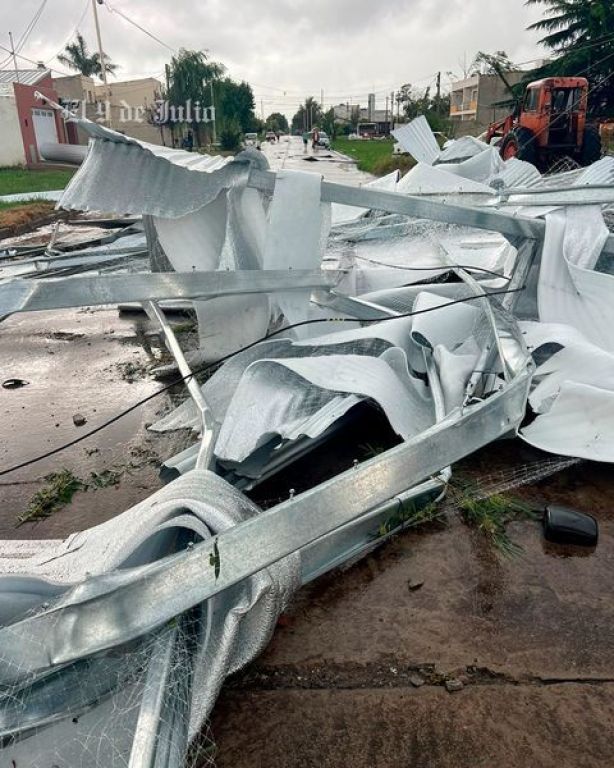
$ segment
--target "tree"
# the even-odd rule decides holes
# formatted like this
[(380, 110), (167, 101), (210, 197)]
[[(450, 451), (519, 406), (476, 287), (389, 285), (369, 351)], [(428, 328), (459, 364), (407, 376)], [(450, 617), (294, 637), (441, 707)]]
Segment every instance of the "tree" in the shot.
[(471, 65), (471, 72), (476, 73), (489, 75), (512, 71), (514, 66), (505, 51), (501, 50), (491, 54), (480, 51), (476, 54)]
[(287, 119), (284, 115), (278, 112), (274, 112), (268, 116), (265, 122), (265, 129), (271, 131), (283, 133), (289, 133), (289, 127)]
[[(185, 108), (189, 100), (193, 108), (191, 126), (197, 145), (201, 145), (200, 129), (202, 124), (198, 120), (194, 107), (200, 105), (202, 109), (211, 106), (211, 91), (210, 84), (220, 78), (226, 69), (222, 64), (210, 61), (204, 51), (180, 49), (178, 55), (172, 57), (171, 62), (167, 67), (168, 88), (166, 98), (172, 106)], [(171, 132), (174, 125), (171, 123)]]
[(545, 5), (544, 18), (530, 25), (528, 29), (545, 34), (539, 42), (553, 52), (552, 60), (529, 73), (526, 81), (549, 76), (585, 76), (589, 81), (589, 115), (594, 116), (614, 116), (614, 51), (612, 47), (612, 31), (614, 27), (614, 3), (610, 0), (527, 0), (526, 5)]
[(254, 130), (255, 122), (254, 108), (255, 104), (253, 93), (250, 85), (244, 81), (237, 83), (228, 77), (217, 81), (214, 85), (216, 104), (216, 112), (222, 124), (233, 122), (237, 124), (241, 132), (249, 132)]
[(315, 126), (320, 126), (322, 115), (320, 106), (313, 96), (306, 99), (304, 104), (299, 106), (298, 110), (292, 118), (292, 131), (297, 132), (309, 131)]
[(430, 85), (423, 91), (417, 91), (407, 82), (398, 89), (396, 99), (406, 119), (413, 119), (420, 115), (424, 115), (433, 130), (448, 133), (450, 128), (449, 121), (450, 99), (449, 95), (431, 97)]
[[(60, 54), (56, 57), (62, 64), (72, 69), (79, 71), (82, 75), (91, 77), (92, 75), (101, 76), (102, 72), (99, 52), (90, 54), (86, 43), (82, 35), (77, 32), (76, 41), (66, 45), (64, 49), (65, 53)], [(117, 65), (113, 64), (107, 54), (103, 53), (105, 73), (113, 74), (117, 68)]]

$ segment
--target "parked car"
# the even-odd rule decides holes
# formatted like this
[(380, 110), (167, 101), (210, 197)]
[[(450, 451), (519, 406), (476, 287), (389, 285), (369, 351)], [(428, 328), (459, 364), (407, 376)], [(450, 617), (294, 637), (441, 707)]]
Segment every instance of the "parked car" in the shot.
[(265, 135), (265, 140), (269, 142), (276, 142), (277, 138), (276, 133), (272, 131), (267, 131)]
[(244, 143), (246, 147), (253, 146), (258, 146), (259, 144), (258, 134), (255, 132), (249, 132), (244, 134)]
[(319, 131), (319, 137), (317, 143), (318, 146), (328, 149), (330, 148), (330, 139), (327, 133), (323, 131)]

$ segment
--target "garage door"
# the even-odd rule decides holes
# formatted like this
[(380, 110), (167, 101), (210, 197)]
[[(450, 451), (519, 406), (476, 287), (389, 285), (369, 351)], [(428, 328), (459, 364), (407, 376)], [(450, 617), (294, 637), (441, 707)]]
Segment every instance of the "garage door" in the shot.
[(53, 110), (37, 109), (32, 109), (32, 118), (38, 152), (40, 158), (40, 147), (46, 143), (58, 143), (55, 118)]

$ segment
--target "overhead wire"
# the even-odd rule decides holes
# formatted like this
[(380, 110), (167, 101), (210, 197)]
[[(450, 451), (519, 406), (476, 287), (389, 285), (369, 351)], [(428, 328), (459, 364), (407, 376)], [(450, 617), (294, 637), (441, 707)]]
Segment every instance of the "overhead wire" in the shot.
[(74, 439), (41, 454), (0, 471), (0, 477), (27, 467), (58, 454), (84, 441), (97, 434), (144, 405), (180, 384), (186, 382), (195, 376), (205, 373), (244, 352), (274, 337), (297, 328), (326, 322), (379, 323), (413, 317), (453, 305), (500, 295), (507, 295), (525, 290), (525, 285), (514, 288), (488, 291), (478, 294), (451, 300), (443, 304), (396, 315), (392, 317), (363, 319), (346, 317), (332, 318), (320, 318), (303, 321), (286, 326), (260, 338), (223, 357), (219, 360), (197, 369), (184, 376), (180, 377), (153, 393), (139, 400), (94, 428)]

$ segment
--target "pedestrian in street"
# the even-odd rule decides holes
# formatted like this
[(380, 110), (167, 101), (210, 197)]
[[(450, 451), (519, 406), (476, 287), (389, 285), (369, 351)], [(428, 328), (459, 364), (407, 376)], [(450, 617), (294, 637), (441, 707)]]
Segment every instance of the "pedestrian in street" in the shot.
[(315, 152), (318, 146), (319, 136), (319, 131), (317, 127), (318, 126), (314, 126), (312, 130), (311, 136), (312, 140), (312, 150)]
[(305, 131), (302, 136), (304, 148), (304, 154), (308, 153), (307, 152), (309, 139), (310, 135), (309, 132)]

